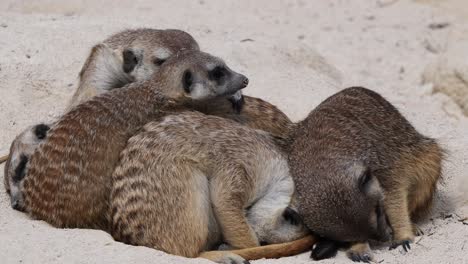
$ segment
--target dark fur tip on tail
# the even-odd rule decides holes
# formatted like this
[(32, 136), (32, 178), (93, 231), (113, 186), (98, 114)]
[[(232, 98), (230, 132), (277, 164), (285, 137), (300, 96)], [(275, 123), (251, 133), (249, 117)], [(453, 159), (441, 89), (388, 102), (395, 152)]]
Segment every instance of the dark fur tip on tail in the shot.
[(50, 129), (50, 127), (48, 125), (44, 124), (38, 124), (40, 125), (36, 125), (34, 129), (34, 133), (38, 139), (44, 139), (46, 137), (48, 129), (49, 131)]

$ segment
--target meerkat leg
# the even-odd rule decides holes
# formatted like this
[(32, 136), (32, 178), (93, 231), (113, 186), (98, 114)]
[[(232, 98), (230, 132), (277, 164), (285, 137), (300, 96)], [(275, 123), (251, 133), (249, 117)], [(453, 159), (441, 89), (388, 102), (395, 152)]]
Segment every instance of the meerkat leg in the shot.
[(408, 160), (408, 164), (412, 166), (406, 166), (408, 171), (406, 173), (412, 176), (408, 199), (410, 216), (412, 220), (415, 221), (419, 220), (428, 214), (433, 204), (433, 196), (437, 187), (437, 183), (440, 178), (442, 169), (441, 167), (443, 152), (437, 143), (432, 142), (421, 149), (418, 153), (414, 153), (411, 160)]
[(390, 225), (393, 230), (393, 241), (391, 249), (395, 248), (401, 245), (407, 252), (410, 248), (410, 243), (414, 241), (413, 226), (410, 217), (408, 207), (408, 201), (407, 197), (406, 190), (396, 190), (387, 193), (384, 201), (386, 214), (387, 214)]
[(373, 255), (370, 247), (368, 242), (358, 242), (354, 244), (346, 251), (346, 254), (351, 260), (356, 262), (360, 262), (360, 261), (368, 263), (373, 260)]
[(210, 182), (211, 199), (218, 222), (221, 227), (222, 232), (225, 242), (236, 248), (247, 248), (259, 246), (258, 238), (252, 228), (248, 223), (245, 213), (245, 208), (247, 204), (249, 190), (246, 190), (250, 183), (242, 182), (249, 178), (245, 176), (245, 170), (234, 165), (230, 166), (222, 166), (229, 169), (221, 170), (215, 173)]
[(4, 162), (8, 159), (9, 155), (7, 154), (8, 155), (1, 156), (0, 159), (0, 164)]

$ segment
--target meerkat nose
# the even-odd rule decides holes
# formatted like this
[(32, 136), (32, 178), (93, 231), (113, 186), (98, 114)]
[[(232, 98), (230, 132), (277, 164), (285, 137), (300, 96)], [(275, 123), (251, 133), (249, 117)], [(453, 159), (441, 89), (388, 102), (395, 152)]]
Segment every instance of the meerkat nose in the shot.
[(18, 201), (13, 201), (11, 204), (12, 208), (15, 210), (16, 210), (20, 211), (20, 207)]
[(243, 81), (241, 89), (242, 88), (243, 88), (247, 87), (249, 83), (249, 79), (245, 77)]

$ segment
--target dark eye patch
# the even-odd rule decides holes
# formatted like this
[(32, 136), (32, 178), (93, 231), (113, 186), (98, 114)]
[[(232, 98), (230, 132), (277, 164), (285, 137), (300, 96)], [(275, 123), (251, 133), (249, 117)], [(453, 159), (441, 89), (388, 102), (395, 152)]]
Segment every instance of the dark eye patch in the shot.
[(209, 79), (216, 81), (219, 83), (222, 83), (223, 79), (228, 75), (228, 72), (226, 68), (221, 66), (218, 66), (209, 72)]
[(26, 155), (21, 155), (20, 160), (20, 162), (17, 167), (16, 166), (14, 177), (13, 175), (12, 180), (16, 183), (21, 181), (25, 176), (25, 172), (26, 166), (28, 162), (28, 157), (24, 156)]
[(153, 60), (153, 64), (157, 66), (161, 66), (167, 59), (164, 59), (156, 58)]
[(193, 78), (192, 74), (190, 70), (186, 70), (183, 75), (183, 86), (184, 90), (186, 93), (190, 93), (191, 91), (191, 87), (193, 82)]
[(37, 138), (41, 140), (45, 138), (48, 130), (50, 130), (50, 127), (48, 125), (42, 124), (40, 124), (34, 127), (34, 134), (35, 134)]

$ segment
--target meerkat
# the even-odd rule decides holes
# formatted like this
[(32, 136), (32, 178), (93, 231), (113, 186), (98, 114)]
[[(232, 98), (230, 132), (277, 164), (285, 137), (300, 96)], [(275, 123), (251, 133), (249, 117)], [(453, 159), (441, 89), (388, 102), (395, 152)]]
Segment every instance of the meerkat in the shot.
[[(20, 185), (23, 200), (20, 205), (24, 211), (34, 218), (43, 220), (56, 227), (96, 228), (107, 230), (109, 221), (106, 216), (111, 186), (111, 175), (119, 159), (119, 154), (124, 148), (128, 139), (145, 124), (158, 117), (187, 108), (187, 104), (194, 100), (204, 100), (219, 96), (228, 97), (247, 86), (248, 80), (245, 76), (229, 69), (221, 59), (199, 51), (185, 51), (167, 60), (151, 79), (142, 83), (134, 83), (122, 88), (105, 93), (77, 106), (58, 120), (47, 133), (46, 140), (41, 143), (31, 157), (27, 167), (27, 173)], [(211, 73), (220, 68), (227, 73), (219, 79)]]
[[(195, 112), (187, 112), (164, 117), (163, 120), (147, 123), (138, 134), (130, 138), (125, 149), (121, 152), (119, 164), (112, 175), (112, 188), (110, 198), (111, 233), (116, 240), (135, 245), (147, 246), (173, 254), (189, 257), (196, 257), (203, 251), (211, 248), (222, 240), (235, 248), (248, 248), (266, 244), (288, 242), (305, 236), (308, 230), (304, 227), (298, 215), (290, 205), (294, 189), (294, 184), (290, 175), (285, 153), (276, 146), (271, 135), (259, 130), (254, 130), (227, 119)], [(238, 260), (230, 255), (226, 258), (212, 259), (222, 263)]]
[(129, 83), (137, 81), (143, 81), (149, 79), (161, 66), (169, 57), (180, 51), (187, 50), (199, 50), (199, 46), (195, 39), (188, 33), (180, 30), (172, 29), (163, 30), (146, 28), (136, 29), (124, 30), (109, 37), (102, 42), (93, 47), (79, 74), (79, 85), (70, 102), (68, 108), (69, 109), (95, 96), (116, 88), (120, 88)]
[(306, 119), (300, 122), (293, 136), (294, 140), (290, 148), (289, 163), (295, 184), (299, 211), (307, 226), (316, 233), (330, 239), (353, 243), (347, 254), (352, 260), (369, 262), (372, 258), (368, 240), (392, 241), (391, 249), (401, 245), (406, 250), (410, 249), (410, 244), (414, 239), (417, 229), (414, 221), (426, 214), (430, 209), (438, 181), (441, 176), (441, 163), (445, 153), (435, 140), (422, 135), (406, 120), (394, 106), (377, 93), (364, 88), (352, 87), (331, 96), (310, 113)]

